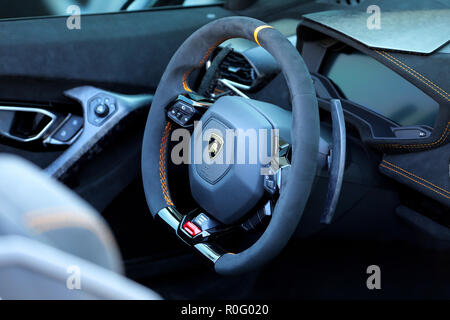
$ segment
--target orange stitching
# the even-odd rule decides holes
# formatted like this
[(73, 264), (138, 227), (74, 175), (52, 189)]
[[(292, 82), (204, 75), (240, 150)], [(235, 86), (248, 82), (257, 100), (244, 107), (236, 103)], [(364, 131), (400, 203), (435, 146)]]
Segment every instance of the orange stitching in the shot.
[[(417, 79), (426, 85), (443, 97), (448, 101), (450, 101), (450, 100), (446, 95), (448, 95), (448, 93), (433, 83), (429, 80), (413, 69), (409, 67), (414, 73), (410, 71), (392, 59), (385, 55), (381, 52), (377, 50), (375, 50), (375, 51), (386, 59), (390, 61), (405, 71), (412, 75)], [(429, 84), (431, 83), (435, 86), (437, 87), (445, 93), (445, 95), (439, 91), (434, 87)], [(418, 75), (419, 75), (425, 79), (430, 82), (430, 83), (428, 83), (421, 79)]]
[(438, 89), (442, 91), (445, 95), (449, 96), (450, 94), (430, 80), (418, 72), (401, 61), (388, 53), (384, 51), (382, 51), (383, 53), (391, 58), (404, 66), (419, 76), (423, 79), (431, 84)]
[(392, 171), (396, 172), (396, 173), (401, 175), (429, 189), (436, 193), (437, 193), (445, 197), (446, 198), (450, 199), (450, 196), (444, 195), (446, 194), (441, 193), (426, 185), (402, 173), (389, 167), (382, 164), (380, 164), (380, 167), (383, 167)]
[(165, 199), (167, 204), (169, 205), (173, 205), (173, 204), (170, 197), (167, 186), (166, 171), (166, 161), (165, 157), (167, 141), (167, 138), (170, 131), (171, 123), (168, 123), (166, 126), (164, 135), (162, 139), (160, 153), (160, 178), (162, 190)]
[(185, 73), (183, 76), (182, 80), (182, 84), (184, 89), (185, 90), (189, 92), (193, 92), (192, 91), (187, 84), (187, 78), (190, 73), (189, 74)]
[(164, 134), (161, 141), (160, 148), (159, 170), (161, 187), (163, 195), (167, 204), (169, 205), (173, 205), (173, 203), (170, 196), (167, 185), (166, 170), (166, 156), (165, 158), (166, 153), (167, 139), (171, 130), (171, 122), (167, 122), (167, 123), (164, 130)]
[(184, 89), (189, 92), (192, 92), (187, 83), (187, 79), (190, 74), (197, 69), (203, 65), (206, 61), (206, 60), (216, 47), (225, 41), (231, 38), (232, 37), (226, 37), (216, 42), (210, 47), (201, 60), (198, 65), (191, 69), (185, 72), (182, 78), (182, 84)]
[(449, 194), (450, 194), (450, 192), (430, 182), (425, 179), (418, 176), (406, 170), (391, 163), (385, 160), (382, 161), (400, 170), (417, 178), (435, 187), (436, 188), (441, 190)]
[(410, 145), (406, 145), (392, 144), (393, 145), (387, 144), (382, 144), (379, 146), (384, 147), (403, 148), (409, 148), (407, 147), (416, 148), (425, 147), (429, 147), (433, 146), (437, 144), (440, 144), (446, 140), (450, 133), (450, 130), (448, 130), (450, 125), (450, 121), (449, 121), (446, 126), (446, 127), (441, 136), (439, 139), (431, 143), (425, 144)]
[(450, 197), (435, 190), (430, 187), (423, 184), (411, 178), (400, 172), (382, 164), (380, 164), (380, 166), (395, 172), (417, 183), (439, 194), (445, 197), (450, 199)]
[(114, 239), (108, 228), (101, 222), (88, 214), (81, 211), (73, 212), (67, 210), (74, 210), (71, 208), (50, 208), (43, 210), (39, 210), (26, 213), (23, 218), (28, 226), (39, 233), (43, 233), (62, 228), (81, 228), (91, 232), (106, 246), (114, 244)]

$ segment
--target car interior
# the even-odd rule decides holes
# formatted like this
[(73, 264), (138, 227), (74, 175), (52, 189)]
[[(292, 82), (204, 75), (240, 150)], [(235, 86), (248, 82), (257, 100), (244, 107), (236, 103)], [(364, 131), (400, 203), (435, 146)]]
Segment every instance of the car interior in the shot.
[[(303, 299), (450, 299), (450, 1), (446, 0), (96, 0), (2, 0), (0, 10), (0, 299), (108, 299), (229, 300), (260, 299), (290, 300)], [(244, 134), (243, 156), (247, 161), (268, 145), (270, 160), (240, 163), (238, 147), (225, 138), (230, 130), (256, 132), (257, 149), (251, 149), (251, 137)], [(370, 266), (379, 268), (381, 286), (369, 287)], [(196, 161), (197, 146), (202, 154), (210, 161)], [(219, 162), (229, 156), (234, 162)], [(275, 134), (263, 137), (262, 131)]]

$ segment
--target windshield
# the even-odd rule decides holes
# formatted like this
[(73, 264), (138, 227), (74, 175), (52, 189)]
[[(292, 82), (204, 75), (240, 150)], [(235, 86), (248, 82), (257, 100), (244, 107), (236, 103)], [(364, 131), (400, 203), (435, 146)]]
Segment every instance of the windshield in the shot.
[(131, 11), (151, 9), (157, 7), (180, 6), (193, 6), (219, 4), (224, 1), (218, 0), (106, 0), (19, 0), (2, 0), (0, 3), (0, 19), (15, 18), (21, 18), (43, 16), (52, 16), (71, 15), (75, 11), (79, 10), (82, 14), (103, 13), (123, 11)]

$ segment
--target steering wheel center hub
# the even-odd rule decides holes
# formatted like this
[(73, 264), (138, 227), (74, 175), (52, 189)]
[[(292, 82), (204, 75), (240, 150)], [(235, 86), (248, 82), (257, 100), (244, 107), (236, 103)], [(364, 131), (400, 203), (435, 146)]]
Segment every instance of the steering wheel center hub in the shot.
[(272, 154), (271, 136), (273, 127), (269, 120), (255, 108), (251, 105), (251, 101), (243, 98), (227, 96), (220, 99), (206, 112), (195, 129), (191, 139), (191, 149), (190, 184), (193, 197), (204, 209), (222, 223), (231, 224), (241, 218), (258, 203), (264, 193), (262, 167), (266, 165)]

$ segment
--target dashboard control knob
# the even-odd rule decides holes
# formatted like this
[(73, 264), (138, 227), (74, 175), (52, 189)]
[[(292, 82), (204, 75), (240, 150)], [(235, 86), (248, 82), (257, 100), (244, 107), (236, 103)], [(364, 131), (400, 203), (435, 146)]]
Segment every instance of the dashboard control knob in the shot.
[(108, 115), (109, 111), (109, 107), (107, 105), (103, 104), (100, 104), (96, 106), (94, 111), (97, 116), (102, 118)]

